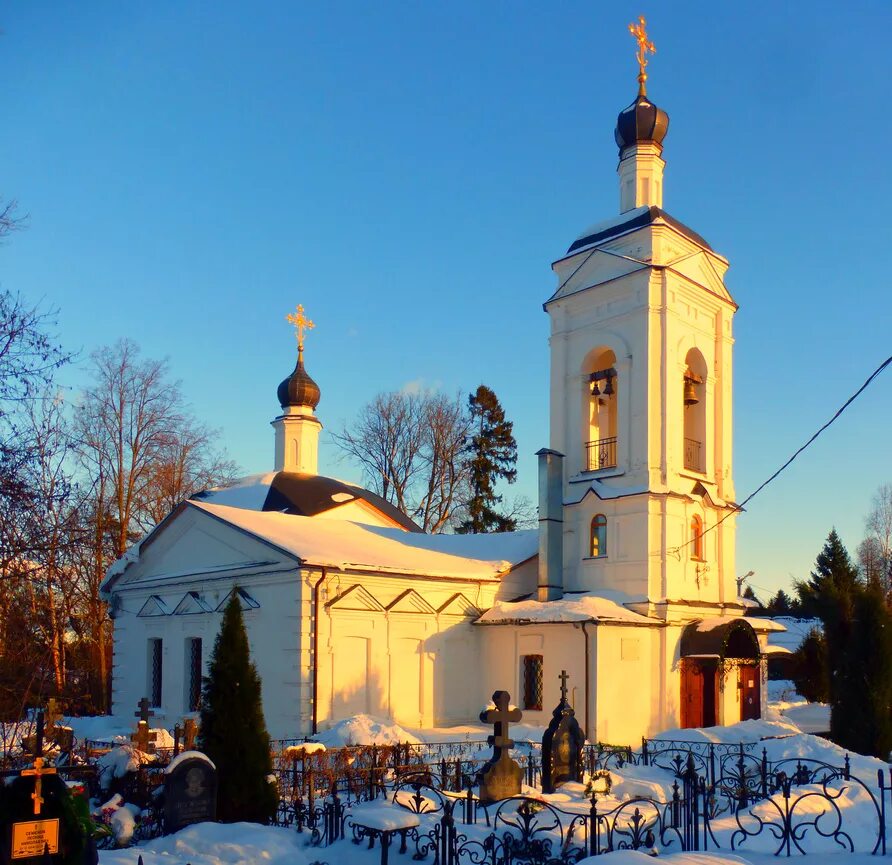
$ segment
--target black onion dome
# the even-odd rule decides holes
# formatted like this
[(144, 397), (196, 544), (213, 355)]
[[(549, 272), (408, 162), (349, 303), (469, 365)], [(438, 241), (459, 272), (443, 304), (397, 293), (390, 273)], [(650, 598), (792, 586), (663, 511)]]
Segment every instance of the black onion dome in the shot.
[(305, 406), (315, 410), (321, 398), (321, 392), (319, 387), (306, 371), (304, 367), (302, 352), (299, 352), (297, 364), (292, 374), (279, 385), (277, 392), (278, 399), (282, 408)]
[(641, 142), (655, 143), (661, 145), (668, 131), (669, 123), (669, 117), (667, 113), (658, 107), (644, 95), (639, 95), (634, 102), (618, 115), (615, 133), (615, 139), (621, 153), (625, 148)]

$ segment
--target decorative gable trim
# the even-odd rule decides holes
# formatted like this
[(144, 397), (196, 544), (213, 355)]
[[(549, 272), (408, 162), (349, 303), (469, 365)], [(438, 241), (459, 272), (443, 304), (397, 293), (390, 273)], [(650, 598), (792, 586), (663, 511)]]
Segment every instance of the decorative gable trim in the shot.
[(441, 615), (449, 615), (467, 618), (478, 618), (483, 612), (478, 608), (462, 593), (456, 593), (447, 600), (437, 611)]
[(234, 592), (237, 592), (240, 606), (243, 611), (258, 609), (261, 605), (253, 596), (244, 589), (238, 588), (230, 591), (222, 600), (216, 608), (217, 613), (224, 611), (230, 600)]
[(197, 592), (193, 591), (189, 591), (182, 598), (174, 610), (174, 615), (186, 615), (206, 613), (211, 612), (212, 608), (205, 602)]
[(355, 584), (327, 603), (326, 607), (330, 609), (351, 610), (371, 612), (383, 612), (384, 608), (373, 595), (361, 585)]
[(171, 615), (170, 609), (159, 595), (151, 595), (145, 602), (137, 614), (138, 617), (153, 617)]
[(434, 608), (414, 589), (407, 589), (395, 598), (386, 608), (387, 612), (434, 614), (435, 612)]

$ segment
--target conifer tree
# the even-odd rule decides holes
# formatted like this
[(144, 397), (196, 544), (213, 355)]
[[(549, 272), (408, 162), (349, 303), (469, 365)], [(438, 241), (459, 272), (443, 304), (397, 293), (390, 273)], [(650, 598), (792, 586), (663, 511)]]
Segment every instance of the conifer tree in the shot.
[(471, 494), (467, 504), (468, 518), (455, 529), (459, 533), (476, 533), (513, 531), (516, 527), (516, 520), (495, 510), (502, 497), (495, 493), (496, 482), (501, 478), (512, 484), (516, 479), (517, 446), (513, 433), (513, 423), (505, 419), (505, 413), (495, 393), (483, 384), (469, 398), (472, 437), (466, 449), (469, 456)]
[(218, 772), (218, 818), (223, 822), (243, 821), (269, 823), (274, 817), (277, 806), (277, 788), (267, 780), (272, 770), (269, 740), (262, 709), (260, 676), (252, 662), (237, 589), (231, 594), (215, 644), (208, 674), (203, 683), (201, 721), (198, 746), (215, 764)]

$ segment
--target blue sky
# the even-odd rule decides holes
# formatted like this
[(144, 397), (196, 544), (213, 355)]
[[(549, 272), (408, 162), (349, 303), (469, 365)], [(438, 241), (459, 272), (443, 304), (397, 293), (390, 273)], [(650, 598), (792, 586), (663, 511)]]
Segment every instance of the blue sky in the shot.
[[(4, 133), (0, 140), (0, 194), (18, 199), (31, 222), (0, 251), (1, 284), (59, 307), (62, 341), (81, 353), (128, 335), (152, 356), (167, 356), (197, 414), (219, 429), (229, 452), (250, 472), (270, 469), (276, 384), (293, 366), (293, 338), (283, 316), (301, 301), (318, 325), (308, 340), (307, 364), (324, 391), (319, 415), (329, 429), (341, 427), (374, 393), (416, 382), (453, 392), (490, 384), (515, 422), (520, 452), (518, 491), (535, 497), (535, 451), (547, 442), (547, 319), (540, 306), (555, 287), (550, 265), (585, 226), (617, 212), (615, 116), (635, 95), (634, 45), (625, 25), (644, 13), (659, 51), (650, 66), (649, 95), (671, 114), (664, 207), (706, 237), (732, 263), (726, 282), (741, 307), (735, 322), (735, 473), (740, 498), (772, 472), (891, 353), (892, 307), (885, 255), (889, 247), (890, 53), (882, 46), (892, 24), (892, 6), (883, 0), (847, 3), (348, 3), (52, 3), (12, 0), (0, 18)], [(759, 496), (739, 522), (738, 568), (767, 590), (806, 574), (831, 525), (855, 548), (874, 488), (891, 478), (892, 375), (886, 374), (786, 474)], [(323, 437), (322, 471), (357, 477)], [(79, 371), (72, 368), (64, 380), (76, 389)]]

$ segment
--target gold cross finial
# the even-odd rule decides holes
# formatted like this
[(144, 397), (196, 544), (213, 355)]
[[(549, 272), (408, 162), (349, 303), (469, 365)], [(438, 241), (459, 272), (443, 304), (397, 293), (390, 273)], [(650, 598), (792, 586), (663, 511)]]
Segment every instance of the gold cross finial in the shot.
[(638, 77), (639, 87), (639, 96), (646, 96), (646, 88), (645, 83), (647, 78), (646, 67), (648, 62), (647, 57), (648, 53), (655, 54), (656, 50), (653, 42), (648, 40), (646, 29), (646, 21), (644, 16), (639, 16), (638, 22), (628, 24), (629, 30), (637, 42), (638, 46), (636, 54), (639, 66), (639, 73)]
[(45, 767), (43, 758), (38, 756), (35, 760), (33, 768), (20, 771), (21, 776), (33, 776), (35, 780), (35, 787), (31, 797), (34, 802), (33, 813), (38, 816), (41, 814), (41, 807), (45, 802), (42, 796), (42, 777), (46, 775), (55, 775), (58, 771), (52, 767)]
[(302, 353), (304, 342), (304, 331), (315, 328), (315, 324), (305, 316), (303, 306), (299, 304), (297, 307), (297, 314), (289, 314), (285, 319), (295, 327), (299, 352)]

